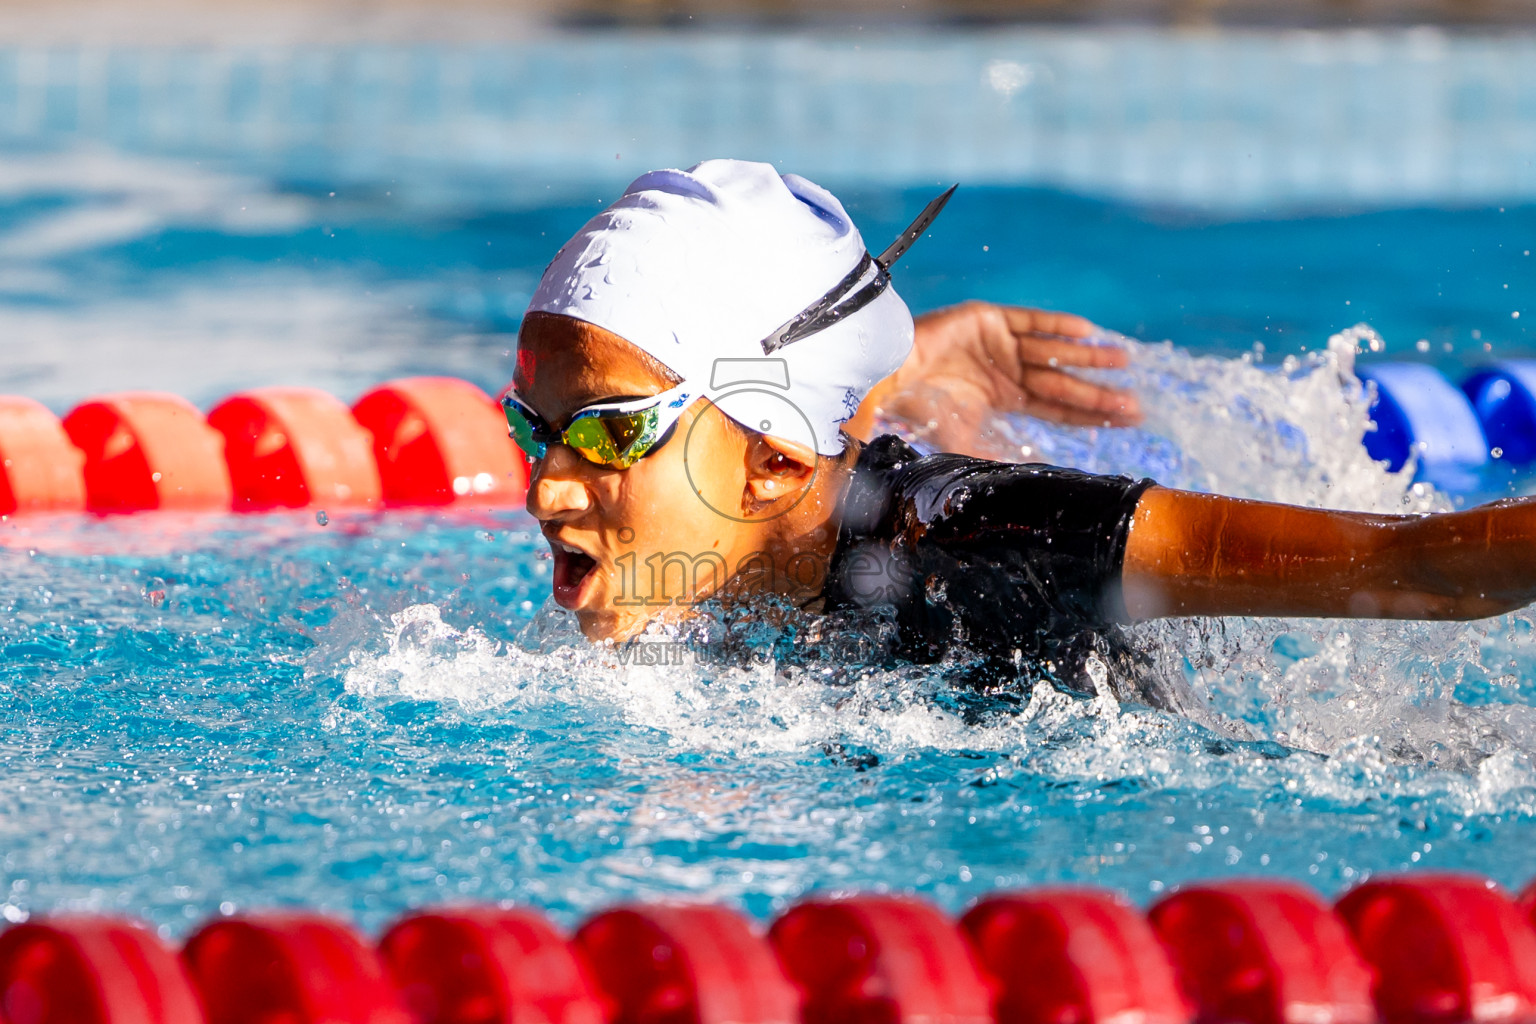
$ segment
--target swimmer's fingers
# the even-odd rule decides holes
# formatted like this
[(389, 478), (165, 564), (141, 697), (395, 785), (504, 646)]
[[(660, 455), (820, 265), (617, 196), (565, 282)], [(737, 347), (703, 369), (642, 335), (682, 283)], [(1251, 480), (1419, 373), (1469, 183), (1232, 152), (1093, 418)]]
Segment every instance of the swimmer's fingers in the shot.
[(1133, 427), (1142, 421), (1143, 416), (1136, 396), (1130, 392), (1091, 383), (1061, 372), (1051, 371), (1029, 373), (1023, 389), (1024, 393), (1020, 411), (1039, 418), (1071, 425)]
[(1129, 356), (1125, 349), (1115, 346), (1091, 344), (1054, 337), (1044, 337), (1037, 335), (1017, 335), (1018, 358), (1026, 366), (1045, 367), (1071, 366), (1075, 367), (1115, 369), (1122, 368), (1128, 364)]
[(1052, 335), (1062, 338), (1076, 339), (1087, 338), (1099, 332), (1099, 328), (1086, 318), (1074, 314), (1011, 306), (998, 306), (1010, 331), (1019, 336), (1035, 334), (1042, 335)]

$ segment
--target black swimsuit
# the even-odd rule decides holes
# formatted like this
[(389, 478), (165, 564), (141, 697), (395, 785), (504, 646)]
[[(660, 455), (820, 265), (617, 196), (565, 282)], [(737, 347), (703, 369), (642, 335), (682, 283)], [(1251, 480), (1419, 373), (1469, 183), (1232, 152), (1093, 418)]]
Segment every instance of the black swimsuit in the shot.
[(1092, 650), (1121, 662), (1129, 653), (1112, 622), (1124, 617), (1119, 586), (1128, 533), (1137, 501), (1153, 481), (1091, 474), (1039, 464), (1009, 464), (950, 454), (921, 455), (896, 436), (879, 437), (861, 451), (842, 506), (840, 533), (824, 591), (826, 613), (881, 608), (894, 613), (897, 658), (934, 662), (958, 645), (981, 658), (963, 681), (981, 687), (1041, 676), (1075, 691), (1085, 689), (1080, 662)]

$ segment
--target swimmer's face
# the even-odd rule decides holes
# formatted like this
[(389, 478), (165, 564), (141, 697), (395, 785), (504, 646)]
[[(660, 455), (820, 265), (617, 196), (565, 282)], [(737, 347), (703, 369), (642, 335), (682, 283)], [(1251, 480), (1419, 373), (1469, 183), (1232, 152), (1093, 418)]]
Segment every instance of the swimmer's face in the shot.
[[(749, 557), (771, 543), (773, 505), (783, 495), (806, 486), (813, 473), (814, 453), (803, 462), (787, 459), (758, 436), (742, 430), (703, 399), (686, 410), (667, 440), (629, 468), (617, 470), (589, 463), (564, 444), (551, 444), (545, 457), (532, 463), (527, 508), (539, 521), (553, 552), (553, 597), (558, 604), (574, 612), (587, 638), (625, 640), (658, 615), (673, 615), (718, 589)], [(565, 317), (536, 313), (527, 317), (520, 335), (514, 387), (521, 398), (546, 422), (563, 427), (575, 411), (597, 402), (659, 394), (677, 382), (637, 348), (608, 331)]]

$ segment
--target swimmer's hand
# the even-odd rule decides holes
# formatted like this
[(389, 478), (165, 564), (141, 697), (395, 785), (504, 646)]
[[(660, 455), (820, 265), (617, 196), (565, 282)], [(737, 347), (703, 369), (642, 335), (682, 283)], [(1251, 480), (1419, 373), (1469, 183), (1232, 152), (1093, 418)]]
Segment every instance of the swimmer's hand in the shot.
[(981, 436), (988, 418), (999, 413), (1022, 413), (1056, 423), (1091, 426), (1134, 426), (1142, 421), (1137, 397), (1126, 391), (1091, 383), (1067, 372), (1068, 368), (1120, 368), (1128, 359), (1121, 348), (1087, 343), (1096, 330), (1092, 323), (1075, 315), (973, 301), (918, 316), (913, 350), (898, 371), (875, 386), (848, 425), (850, 433), (867, 440), (877, 416), (899, 420), (924, 429), (925, 438), (946, 451), (995, 456)]

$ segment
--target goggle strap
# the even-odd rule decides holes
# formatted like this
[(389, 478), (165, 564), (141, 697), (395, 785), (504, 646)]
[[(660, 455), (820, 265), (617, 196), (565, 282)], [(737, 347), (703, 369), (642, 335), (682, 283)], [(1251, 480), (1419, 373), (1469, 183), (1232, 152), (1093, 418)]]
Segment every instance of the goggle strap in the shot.
[(841, 302), (861, 279), (874, 262), (874, 258), (866, 251), (855, 267), (831, 289), (815, 302), (764, 339), (761, 343), (765, 356), (805, 336), (801, 328)]
[(888, 269), (907, 252), (914, 243), (928, 228), (942, 211), (958, 187), (957, 183), (930, 202), (912, 223), (876, 260), (883, 268)]
[(847, 296), (814, 318), (798, 324), (784, 338), (779, 344), (780, 348), (826, 329), (869, 305), (889, 287), (891, 279), (887, 271), (875, 261), (870, 260), (878, 269), (875, 277), (858, 290)]
[[(687, 380), (673, 387), (656, 395), (614, 402), (598, 403), (578, 409), (571, 421), (585, 414), (628, 413), (662, 406), (671, 407), (676, 403), (678, 408), (685, 408), (699, 393), (694, 392)], [(676, 402), (680, 394), (685, 398), (680, 404)]]
[[(918, 216), (879, 257), (873, 257), (866, 251), (854, 269), (819, 299), (766, 337), (760, 344), (764, 354), (769, 355), (790, 344), (823, 330), (866, 306), (881, 294), (890, 285), (889, 268), (903, 256), (940, 214), (958, 187), (954, 185), (930, 202)], [(855, 290), (872, 263), (879, 268), (874, 279)]]

